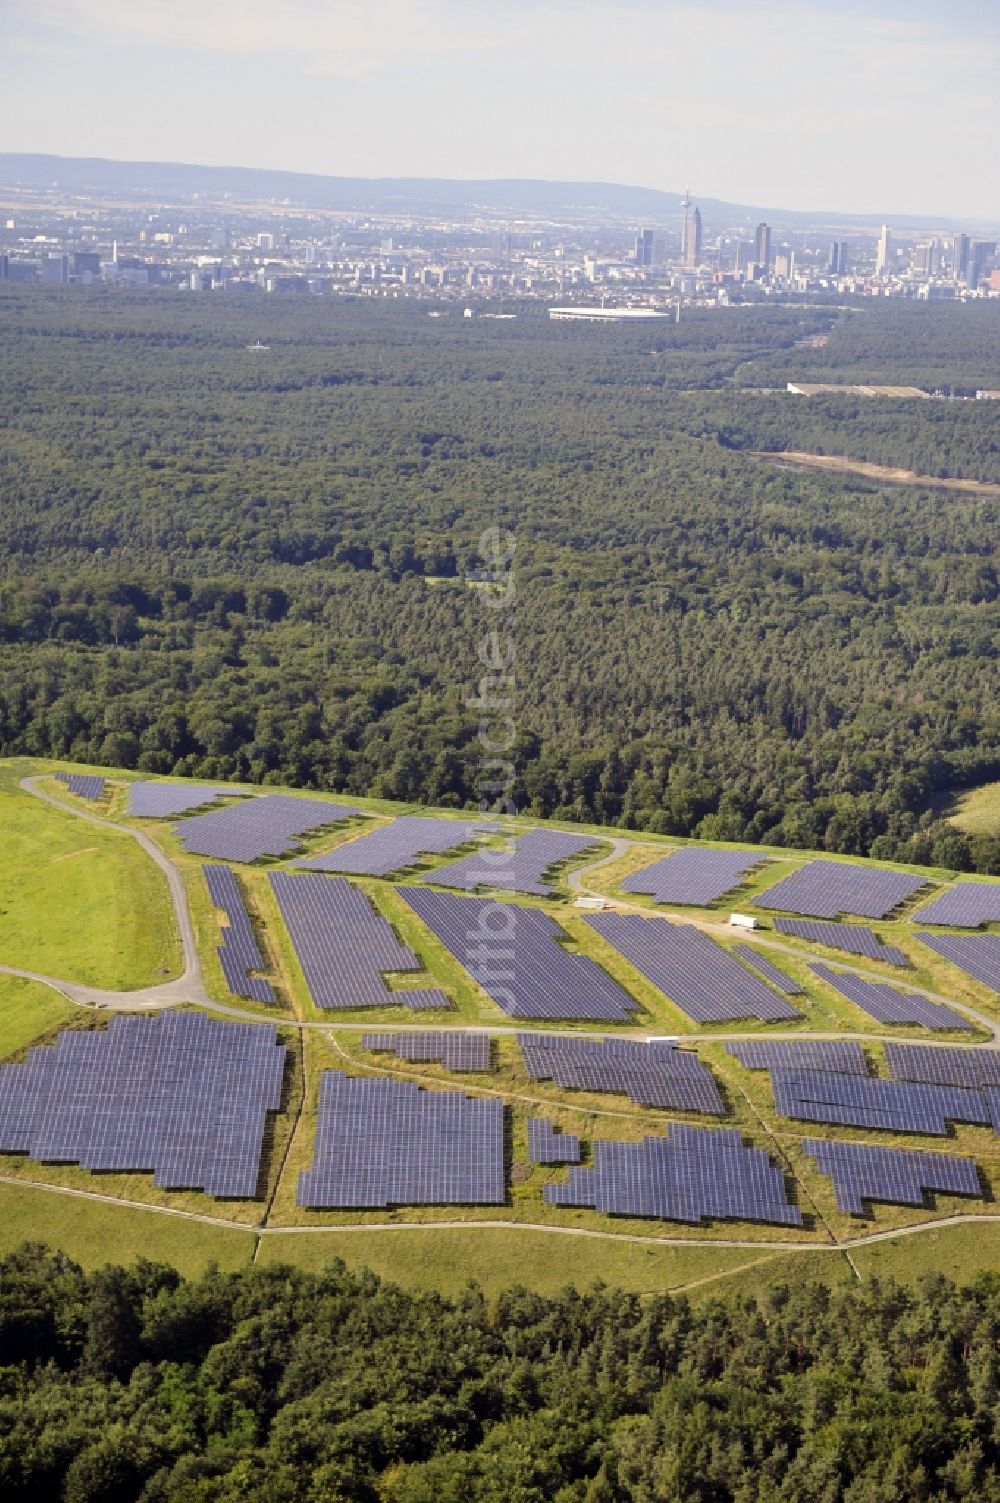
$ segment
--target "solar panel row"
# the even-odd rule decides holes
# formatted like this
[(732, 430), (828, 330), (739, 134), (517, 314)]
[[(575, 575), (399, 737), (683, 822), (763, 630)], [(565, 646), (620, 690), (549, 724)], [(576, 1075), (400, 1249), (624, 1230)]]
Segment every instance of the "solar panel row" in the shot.
[(223, 942), (217, 952), (229, 992), (235, 996), (269, 1004), (275, 1001), (273, 989), (266, 980), (253, 977), (250, 973), (266, 968), (255, 937), (250, 918), (243, 901), (235, 874), (228, 866), (203, 865), (202, 869), (213, 905), (226, 914), (227, 923), (223, 931)]
[(140, 781), (129, 784), (127, 814), (132, 817), (167, 818), (176, 817), (225, 797), (247, 796), (244, 790), (197, 783), (175, 783), (155, 781)]
[(315, 1006), (324, 1009), (349, 1009), (403, 1005), (414, 1009), (451, 1008), (451, 1000), (439, 989), (389, 991), (383, 976), (387, 973), (417, 971), (422, 968), (415, 954), (400, 942), (389, 923), (375, 910), (366, 895), (343, 878), (273, 872), (268, 876)]
[(675, 1123), (666, 1138), (648, 1137), (638, 1143), (595, 1141), (593, 1168), (571, 1168), (567, 1184), (544, 1186), (545, 1201), (557, 1205), (592, 1208), (608, 1214), (650, 1217), (693, 1223), (712, 1218), (736, 1218), (801, 1227), (803, 1217), (798, 1206), (788, 1203), (783, 1175), (762, 1150), (746, 1146), (739, 1131), (726, 1129), (704, 1130)]
[(670, 923), (663, 919), (611, 912), (586, 917), (586, 922), (695, 1022), (706, 1023), (753, 1017), (766, 1021), (797, 1019), (802, 1016), (729, 953), (692, 925)]
[(348, 841), (329, 853), (295, 863), (305, 869), (384, 877), (398, 873), (412, 866), (420, 856), (443, 853), (474, 841), (478, 834), (495, 831), (498, 825), (415, 816), (401, 816), (388, 825)]
[(484, 1072), (492, 1069), (491, 1043), (488, 1034), (455, 1031), (442, 1032), (378, 1033), (363, 1035), (362, 1047), (373, 1052), (391, 1052), (398, 1058), (411, 1062), (436, 1062), (450, 1070), (466, 1072)]
[(831, 919), (842, 913), (875, 919), (884, 917), (925, 885), (925, 879), (872, 866), (864, 866), (822, 859), (811, 861), (753, 899), (754, 905), (767, 909)]
[(726, 1052), (739, 1061), (745, 1068), (770, 1070), (780, 1068), (809, 1071), (822, 1070), (861, 1075), (868, 1075), (867, 1061), (860, 1043), (852, 1041), (835, 1041), (802, 1039), (793, 1041), (758, 1040), (730, 1043), (726, 1045)]
[(177, 834), (187, 852), (224, 861), (250, 862), (266, 856), (281, 857), (298, 847), (298, 836), (360, 814), (360, 810), (331, 802), (274, 794), (270, 794), (187, 819), (178, 829)]
[(897, 947), (883, 944), (873, 930), (861, 925), (778, 918), (774, 921), (775, 929), (779, 932), (855, 955), (903, 967), (909, 967), (911, 963), (906, 953)]
[(580, 1138), (573, 1135), (558, 1132), (547, 1119), (532, 1117), (527, 1122), (528, 1138), (528, 1157), (530, 1162), (540, 1164), (580, 1163)]
[(957, 935), (925, 933), (917, 933), (917, 938), (934, 951), (994, 991), (1000, 993), (1000, 935), (991, 934), (977, 935)]
[(991, 1126), (993, 1110), (983, 1093), (958, 1087), (893, 1081), (834, 1072), (775, 1069), (770, 1073), (776, 1109), (781, 1115), (794, 1119), (945, 1136), (948, 1120)]
[(522, 1033), (517, 1036), (528, 1073), (533, 1080), (550, 1079), (562, 1087), (626, 1095), (638, 1105), (724, 1116), (726, 1110), (713, 1077), (696, 1055), (667, 1045), (621, 1040), (592, 1040)]
[(751, 870), (763, 864), (766, 858), (758, 849), (728, 850), (709, 848), (685, 847), (625, 878), (621, 884), (622, 891), (652, 895), (657, 902), (701, 906), (712, 903), (740, 885)]
[(852, 974), (832, 970), (820, 964), (813, 964), (810, 968), (817, 976), (875, 1019), (886, 1024), (917, 1024), (934, 1029), (970, 1029), (973, 1025), (968, 1019), (946, 1006), (915, 993), (905, 993), (885, 983), (872, 983)]
[(803, 995), (804, 989), (800, 984), (777, 967), (763, 954), (757, 946), (749, 944), (738, 944), (733, 947), (733, 952), (752, 966), (755, 971), (779, 991), (788, 996)]
[(935, 898), (914, 916), (916, 922), (950, 926), (960, 928), (977, 928), (985, 923), (1000, 923), (1000, 883), (966, 882), (959, 882)]
[(440, 867), (421, 880), (437, 885), (473, 891), (481, 887), (545, 896), (552, 894), (553, 888), (542, 880), (552, 867), (597, 844), (595, 837), (581, 836), (546, 830), (536, 830), (515, 839), (513, 851), (501, 849), (484, 849), (457, 862)]
[(885, 1044), (885, 1055), (891, 1076), (896, 1079), (960, 1086), (975, 1089), (1000, 1085), (1000, 1050), (993, 1048), (955, 1048), (916, 1044), (890, 1043)]
[(982, 1191), (975, 1163), (969, 1158), (909, 1150), (902, 1150), (859, 1143), (804, 1139), (802, 1146), (805, 1152), (816, 1160), (819, 1170), (833, 1180), (837, 1206), (840, 1210), (857, 1215), (864, 1215), (864, 1202), (874, 1200), (896, 1204), (923, 1206), (925, 1190), (981, 1197)]
[(73, 774), (57, 773), (55, 779), (66, 784), (70, 792), (80, 797), (93, 801), (99, 801), (103, 795), (106, 782), (105, 777)]

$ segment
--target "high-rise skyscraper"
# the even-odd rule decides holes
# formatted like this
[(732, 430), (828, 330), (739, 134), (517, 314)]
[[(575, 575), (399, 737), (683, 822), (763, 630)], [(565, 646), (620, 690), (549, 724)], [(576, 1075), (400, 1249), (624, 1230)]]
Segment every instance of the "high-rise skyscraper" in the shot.
[(687, 259), (690, 228), (690, 211), (691, 205), (689, 193), (689, 189), (685, 189), (685, 194), (681, 204), (682, 217), (681, 222), (681, 244), (680, 248), (681, 260), (686, 263)]
[(690, 217), (686, 248), (685, 265), (689, 267), (696, 267), (701, 264), (703, 235), (702, 226), (702, 218), (698, 207), (694, 207)]
[(765, 273), (770, 263), (771, 237), (771, 228), (766, 222), (762, 222), (757, 225), (755, 235), (755, 262)]
[(828, 260), (828, 272), (833, 275), (845, 275), (848, 269), (848, 249), (847, 242), (841, 241), (833, 241), (830, 246)]
[(877, 247), (875, 272), (878, 277), (883, 276), (892, 269), (891, 264), (893, 256), (891, 230), (887, 225), (883, 225)]
[(965, 280), (968, 273), (969, 265), (970, 237), (963, 232), (955, 235), (953, 242), (952, 273), (953, 279), (957, 282)]
[(651, 267), (654, 263), (654, 233), (652, 229), (644, 229), (635, 237), (634, 248), (634, 253), (636, 264), (642, 267)]

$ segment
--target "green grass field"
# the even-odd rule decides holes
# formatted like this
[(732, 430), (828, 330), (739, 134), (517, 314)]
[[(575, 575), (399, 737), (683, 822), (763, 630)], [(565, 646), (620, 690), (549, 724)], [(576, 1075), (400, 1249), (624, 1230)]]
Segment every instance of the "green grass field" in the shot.
[(954, 807), (948, 811), (948, 820), (970, 835), (1000, 835), (1000, 782), (995, 782), (976, 789), (963, 792), (956, 796)]
[(22, 1049), (49, 1031), (74, 1022), (80, 1017), (80, 1010), (49, 987), (21, 979), (0, 975), (0, 1058), (4, 1058)]

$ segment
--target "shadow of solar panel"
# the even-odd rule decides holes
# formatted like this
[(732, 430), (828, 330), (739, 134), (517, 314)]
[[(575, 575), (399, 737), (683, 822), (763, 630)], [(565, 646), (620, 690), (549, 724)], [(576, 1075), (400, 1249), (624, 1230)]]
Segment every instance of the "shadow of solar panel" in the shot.
[(945, 1136), (949, 1120), (991, 1126), (990, 1113), (982, 1093), (957, 1087), (893, 1081), (822, 1071), (809, 1072), (778, 1069), (770, 1072), (776, 1110), (786, 1118)]
[(0, 1151), (26, 1154), (35, 1162), (74, 1162), (92, 1171), (153, 1172), (156, 1184), (166, 1189), (199, 1189), (212, 1196), (246, 1198), (257, 1194), (267, 1113), (280, 1110), (285, 1053), (272, 1026), (216, 1022), (196, 1013), (167, 1013), (157, 1018), (119, 1015), (105, 1032), (62, 1032), (54, 1046), (34, 1047), (25, 1063), (0, 1067)]
[(272, 1005), (275, 1000), (274, 992), (266, 980), (252, 977), (249, 973), (264, 969), (264, 962), (254, 935), (251, 921), (243, 901), (235, 874), (227, 866), (203, 865), (202, 869), (213, 905), (226, 914), (227, 924), (223, 932), (223, 944), (216, 950), (228, 988), (232, 995)]
[(861, 925), (778, 918), (774, 920), (774, 928), (780, 933), (825, 945), (843, 952), (902, 967), (910, 967), (911, 960), (900, 948), (882, 943), (873, 930)]
[(694, 1021), (705, 1023), (755, 1017), (765, 1021), (797, 1019), (802, 1015), (719, 945), (690, 924), (672, 924), (663, 919), (612, 912), (586, 916), (586, 922)]
[(390, 1052), (398, 1058), (411, 1062), (437, 1062), (447, 1069), (464, 1072), (486, 1072), (492, 1069), (491, 1043), (487, 1033), (441, 1032), (378, 1033), (363, 1035), (362, 1047), (373, 1052)]
[(515, 839), (513, 851), (483, 849), (457, 862), (439, 868), (420, 879), (436, 885), (473, 891), (482, 887), (542, 896), (550, 895), (554, 889), (543, 881), (545, 874), (554, 866), (583, 851), (597, 846), (600, 842), (593, 836), (578, 836), (555, 831), (536, 830)]
[(742, 884), (748, 873), (765, 862), (766, 856), (758, 849), (727, 850), (710, 848), (686, 847), (625, 878), (620, 884), (623, 891), (653, 896), (657, 902), (696, 905), (710, 904)]
[(563, 1088), (626, 1095), (638, 1105), (717, 1115), (727, 1112), (713, 1077), (696, 1055), (667, 1045), (621, 1040), (593, 1040), (522, 1033), (517, 1036), (529, 1077), (535, 1080), (551, 1079)]
[(755, 1040), (726, 1044), (726, 1052), (746, 1068), (770, 1070), (780, 1068), (811, 1071), (820, 1070), (867, 1076), (869, 1071), (861, 1043), (850, 1041), (803, 1040)]
[(517, 907), (488, 898), (460, 897), (412, 886), (395, 889), (409, 906), (506, 1014), (518, 1018), (612, 1022), (628, 1022), (640, 1005), (589, 957), (567, 951), (558, 941), (567, 937), (553, 919), (538, 909)]
[(592, 1208), (608, 1214), (647, 1217), (693, 1223), (713, 1219), (741, 1219), (801, 1227), (802, 1210), (788, 1202), (783, 1174), (762, 1150), (745, 1145), (738, 1130), (702, 1129), (674, 1124), (666, 1138), (648, 1137), (637, 1143), (595, 1140), (593, 1168), (571, 1168), (566, 1185), (545, 1185), (544, 1198), (550, 1204)]
[(923, 1206), (925, 1190), (982, 1198), (982, 1189), (974, 1161), (968, 1158), (910, 1150), (895, 1149), (866, 1144), (806, 1139), (802, 1143), (803, 1151), (815, 1159), (820, 1170), (833, 1181), (837, 1205), (840, 1210), (857, 1215), (865, 1214), (865, 1200), (916, 1206)]
[(530, 1162), (540, 1164), (579, 1163), (581, 1154), (579, 1137), (557, 1131), (547, 1119), (530, 1117), (527, 1124), (528, 1140), (528, 1157)]
[(939, 895), (914, 915), (914, 922), (944, 925), (960, 928), (976, 928), (985, 923), (1000, 922), (1000, 883), (963, 881), (956, 883), (953, 887)]
[(799, 983), (777, 967), (756, 946), (749, 944), (738, 944), (733, 947), (733, 953), (752, 966), (755, 971), (780, 992), (788, 996), (795, 996), (804, 994), (804, 989)]
[(400, 942), (390, 924), (374, 908), (366, 895), (343, 878), (273, 872), (269, 879), (314, 1003), (320, 1009), (351, 1009), (400, 1005), (416, 1008), (450, 1008), (453, 1004), (444, 992), (436, 989), (392, 991), (386, 986), (385, 974), (418, 971), (423, 967), (414, 952)]
[(175, 832), (188, 853), (211, 857), (224, 861), (250, 862), (266, 856), (280, 857), (299, 847), (297, 837), (360, 814), (361, 810), (331, 802), (273, 794), (259, 797), (186, 819)]
[(821, 859), (810, 862), (752, 899), (754, 905), (766, 909), (833, 919), (840, 913), (875, 919), (883, 918), (926, 884), (926, 879), (871, 866), (864, 866)]
[(56, 773), (56, 780), (63, 782), (73, 794), (91, 801), (99, 801), (103, 795), (106, 779), (99, 776), (94, 776), (60, 773)]
[(931, 949), (994, 991), (1000, 993), (1000, 936), (992, 934), (976, 935), (961, 935), (939, 934), (920, 932), (916, 937)]
[(479, 834), (495, 832), (500, 827), (489, 823), (456, 821), (430, 817), (401, 816), (391, 824), (354, 838), (329, 853), (294, 863), (304, 869), (384, 877), (398, 873), (412, 866), (420, 856), (440, 854), (474, 842)]
[(894, 1079), (960, 1086), (972, 1089), (1000, 1086), (1000, 1050), (993, 1048), (946, 1047), (888, 1042), (884, 1047), (887, 1064), (891, 1075)]
[(244, 790), (222, 786), (191, 783), (179, 784), (155, 781), (139, 781), (129, 785), (127, 814), (132, 817), (174, 818), (223, 798), (250, 796)]
[(969, 1020), (946, 1006), (914, 993), (902, 992), (884, 983), (872, 983), (851, 974), (834, 971), (823, 965), (813, 964), (809, 967), (817, 976), (875, 1019), (886, 1024), (917, 1024), (934, 1029), (970, 1029), (973, 1025)]
[(500, 1204), (505, 1198), (503, 1103), (497, 1098), (472, 1099), (459, 1092), (425, 1092), (412, 1083), (383, 1079), (353, 1078), (336, 1071), (325, 1071), (321, 1081), (313, 1166), (298, 1177), (297, 1204), (312, 1208), (359, 1208), (414, 1204)]

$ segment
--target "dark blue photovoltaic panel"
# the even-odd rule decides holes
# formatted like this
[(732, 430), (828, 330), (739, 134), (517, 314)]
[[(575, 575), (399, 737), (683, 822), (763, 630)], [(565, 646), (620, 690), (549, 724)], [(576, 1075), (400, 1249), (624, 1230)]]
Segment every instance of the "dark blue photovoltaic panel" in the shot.
[(693, 1052), (683, 1051), (670, 1045), (617, 1039), (594, 1040), (520, 1032), (518, 1040), (529, 1076), (535, 1080), (551, 1079), (563, 1088), (626, 1095), (638, 1105), (719, 1115), (727, 1112), (713, 1077)]
[(360, 810), (330, 802), (276, 794), (269, 794), (186, 819), (175, 832), (188, 853), (211, 857), (224, 861), (250, 862), (265, 856), (280, 857), (297, 848), (299, 836), (360, 814)]
[(859, 1042), (804, 1039), (798, 1040), (752, 1040), (726, 1044), (726, 1052), (746, 1068), (770, 1070), (784, 1068), (794, 1071), (824, 1070), (864, 1076), (868, 1074), (867, 1060)]
[(801, 1014), (712, 939), (690, 924), (674, 924), (660, 918), (645, 918), (639, 915), (610, 912), (585, 917), (586, 922), (693, 1020), (700, 1023), (717, 1022), (753, 1017), (768, 1021), (799, 1019)]
[(460, 897), (409, 885), (395, 890), (505, 1013), (516, 1018), (628, 1022), (640, 1005), (589, 957), (567, 951), (558, 941), (567, 937), (553, 919), (536, 908), (523, 908), (488, 898)]
[(391, 824), (352, 838), (329, 853), (294, 863), (304, 869), (383, 877), (398, 873), (412, 866), (420, 856), (443, 853), (475, 841), (479, 834), (493, 832), (500, 828), (494, 824), (415, 816), (400, 816)]
[(105, 777), (73, 774), (56, 773), (56, 780), (63, 782), (73, 794), (91, 801), (99, 801), (103, 795), (106, 782)]
[(408, 1062), (437, 1062), (447, 1069), (464, 1072), (486, 1072), (492, 1069), (491, 1043), (488, 1034), (453, 1030), (436, 1032), (374, 1033), (363, 1035), (362, 1046), (371, 1052), (389, 1052)]
[(197, 1013), (167, 1013), (158, 1017), (116, 1016), (106, 1031), (63, 1031), (55, 1045), (34, 1047), (26, 1062), (0, 1067), (0, 1151), (27, 1155), (36, 1162), (74, 1162), (91, 1171), (154, 1172), (156, 1185), (169, 1189), (198, 1189), (217, 1197), (254, 1197), (257, 1192), (267, 1114), (280, 1109), (285, 1053), (272, 1026), (218, 1022)]
[(550, 868), (600, 843), (597, 837), (580, 836), (554, 831), (536, 830), (515, 839), (513, 851), (483, 849), (459, 861), (438, 868), (421, 879), (436, 885), (473, 891), (480, 887), (544, 896), (550, 895), (554, 889), (542, 880)]
[(252, 977), (250, 973), (264, 969), (265, 964), (254, 935), (251, 920), (244, 904), (235, 873), (228, 867), (216, 865), (203, 865), (202, 869), (213, 904), (227, 915), (227, 923), (223, 930), (223, 944), (216, 950), (231, 995), (269, 1004), (274, 1003), (275, 997), (270, 984), (265, 980)]
[(838, 1209), (857, 1215), (865, 1214), (864, 1201), (876, 1201), (915, 1206), (923, 1206), (925, 1190), (982, 1198), (982, 1189), (974, 1161), (968, 1158), (910, 1150), (895, 1149), (860, 1143), (805, 1139), (802, 1144), (804, 1152), (815, 1159), (820, 1170), (833, 1181)]
[(129, 784), (127, 814), (132, 817), (163, 818), (174, 818), (223, 798), (248, 796), (245, 790), (219, 785), (198, 784), (193, 782), (177, 783), (154, 781), (140, 781)]
[(977, 935), (961, 935), (939, 934), (920, 932), (916, 937), (934, 951), (994, 991), (1000, 993), (1000, 935), (991, 934)]
[(374, 909), (366, 894), (342, 878), (274, 872), (268, 876), (315, 1006), (324, 1009), (351, 1009), (399, 1005), (419, 1010), (452, 1007), (451, 999), (440, 989), (412, 989), (389, 990), (383, 977), (388, 973), (420, 971), (422, 966), (415, 954), (399, 940), (388, 921)]
[(527, 1124), (528, 1138), (528, 1157), (530, 1162), (540, 1164), (580, 1163), (581, 1154), (579, 1137), (557, 1131), (547, 1119), (530, 1117)]
[(788, 996), (803, 995), (804, 989), (800, 983), (790, 977), (776, 966), (763, 954), (758, 946), (750, 944), (738, 944), (733, 947), (733, 953), (752, 966), (754, 970), (779, 991)]
[(974, 1026), (970, 1021), (944, 1004), (938, 1003), (918, 994), (902, 992), (885, 983), (872, 983), (852, 974), (833, 970), (820, 964), (813, 964), (809, 967), (817, 976), (875, 1019), (886, 1024), (916, 1024), (935, 1029), (970, 1029)]
[(779, 932), (855, 955), (902, 967), (908, 967), (912, 964), (906, 953), (897, 947), (882, 943), (874, 931), (862, 925), (776, 918), (773, 926)]
[(716, 1218), (749, 1220), (801, 1227), (802, 1210), (788, 1202), (783, 1174), (763, 1151), (746, 1145), (739, 1130), (696, 1128), (674, 1123), (666, 1138), (648, 1137), (639, 1142), (594, 1141), (594, 1168), (570, 1168), (567, 1184), (545, 1185), (543, 1195), (549, 1204), (592, 1208), (608, 1214), (658, 1218), (693, 1223)]
[(819, 859), (808, 863), (753, 899), (754, 905), (765, 909), (832, 919), (842, 913), (873, 919), (883, 918), (927, 883), (925, 878), (887, 870), (883, 868)]
[(985, 923), (1000, 923), (1000, 883), (961, 881), (934, 899), (913, 916), (914, 922), (938, 924), (959, 928), (977, 928)]
[(473, 1099), (459, 1092), (426, 1092), (412, 1083), (380, 1078), (353, 1078), (336, 1071), (322, 1073), (313, 1166), (299, 1175), (297, 1205), (312, 1208), (356, 1208), (427, 1204), (501, 1204), (505, 1198), (504, 1145), (504, 1107), (498, 1098)]
[(1000, 1086), (1000, 1050), (990, 1047), (947, 1047), (889, 1042), (885, 1044), (885, 1056), (891, 1076), (896, 1079), (975, 1088)]
[(657, 902), (701, 906), (712, 903), (740, 885), (751, 870), (762, 865), (766, 858), (762, 851), (749, 849), (729, 850), (693, 846), (683, 848), (647, 867), (626, 877), (620, 884), (622, 891), (653, 896)]
[(991, 1111), (982, 1093), (955, 1087), (893, 1081), (824, 1071), (775, 1070), (770, 1073), (776, 1109), (781, 1115), (794, 1119), (944, 1136), (950, 1120), (991, 1126)]

